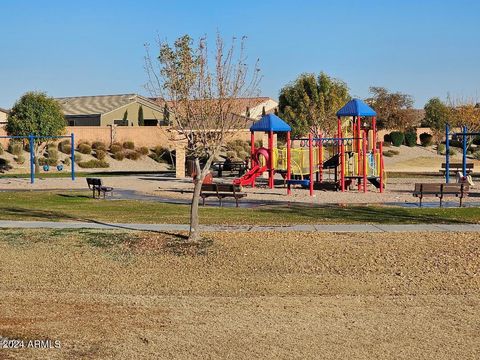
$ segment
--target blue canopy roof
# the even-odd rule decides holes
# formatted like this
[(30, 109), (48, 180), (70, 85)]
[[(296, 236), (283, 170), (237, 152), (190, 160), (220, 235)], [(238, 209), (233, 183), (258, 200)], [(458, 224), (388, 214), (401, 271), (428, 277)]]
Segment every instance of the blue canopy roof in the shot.
[(255, 123), (250, 127), (250, 131), (265, 132), (271, 132), (269, 131), (278, 132), (286, 132), (291, 131), (291, 127), (287, 123), (277, 116), (273, 114), (268, 114), (263, 116), (259, 121)]
[(359, 99), (352, 99), (339, 110), (336, 114), (338, 117), (355, 116), (360, 116), (373, 117), (377, 115), (375, 111), (363, 101)]

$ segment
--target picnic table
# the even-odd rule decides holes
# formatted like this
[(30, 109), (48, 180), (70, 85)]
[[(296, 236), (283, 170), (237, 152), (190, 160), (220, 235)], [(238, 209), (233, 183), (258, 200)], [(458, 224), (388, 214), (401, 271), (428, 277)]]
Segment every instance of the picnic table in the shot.
[(223, 172), (228, 171), (229, 171), (231, 175), (233, 173), (237, 173), (239, 177), (243, 175), (246, 171), (247, 170), (247, 166), (245, 162), (243, 161), (237, 161), (227, 162), (224, 161), (220, 162), (216, 162), (212, 163), (212, 165), (213, 169), (217, 171), (217, 176), (222, 178)]

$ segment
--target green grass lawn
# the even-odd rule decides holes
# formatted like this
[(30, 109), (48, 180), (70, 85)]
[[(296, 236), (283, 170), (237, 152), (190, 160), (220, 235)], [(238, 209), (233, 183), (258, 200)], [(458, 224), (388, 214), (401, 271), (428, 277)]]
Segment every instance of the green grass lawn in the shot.
[[(200, 209), (201, 224), (232, 224), (271, 225), (341, 223), (396, 223), (400, 224), (421, 223), (480, 223), (480, 208), (407, 208), (380, 206), (344, 206), (328, 205), (322, 206), (293, 205), (289, 206), (273, 206), (253, 208), (233, 208), (205, 207)], [(43, 192), (22, 191), (18, 192), (0, 192), (0, 219), (7, 220), (70, 221), (78, 220), (85, 221), (156, 223), (188, 223), (189, 206), (149, 201), (123, 200), (93, 200), (89, 192), (73, 191)]]

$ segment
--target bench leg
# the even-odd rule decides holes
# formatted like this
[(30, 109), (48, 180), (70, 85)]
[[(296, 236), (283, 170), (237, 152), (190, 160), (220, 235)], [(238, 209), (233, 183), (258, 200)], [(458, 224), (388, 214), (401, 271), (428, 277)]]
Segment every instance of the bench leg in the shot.
[(202, 197), (202, 206), (205, 206), (205, 197)]
[(219, 198), (220, 207), (224, 206), (222, 204), (222, 199), (223, 198), (219, 197)]
[(421, 208), (422, 206), (422, 201), (423, 197), (421, 194), (419, 198), (419, 204)]
[(443, 207), (443, 195), (441, 195), (440, 198), (440, 207)]
[(238, 198), (236, 197), (235, 196), (236, 204), (237, 209), (239, 206), (238, 202)]
[(463, 197), (463, 195), (461, 195), (460, 198), (460, 203), (459, 207), (462, 207)]

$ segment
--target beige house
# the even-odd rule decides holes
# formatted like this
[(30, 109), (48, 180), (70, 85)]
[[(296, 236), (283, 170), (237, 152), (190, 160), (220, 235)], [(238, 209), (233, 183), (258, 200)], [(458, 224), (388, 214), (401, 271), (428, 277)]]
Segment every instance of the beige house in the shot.
[[(274, 113), (278, 106), (278, 102), (268, 97), (253, 97), (249, 98), (238, 98), (234, 100), (233, 106), (234, 110), (233, 113), (242, 117), (246, 117), (252, 120), (259, 120), (261, 117), (264, 110), (266, 114), (270, 113)], [(163, 107), (165, 103), (161, 98), (149, 98), (154, 102)], [(166, 101), (167, 107), (170, 105), (170, 101)]]
[[(164, 117), (164, 109), (153, 101), (145, 97), (135, 94), (123, 94), (119, 95), (110, 95), (88, 96), (57, 98), (63, 110), (68, 126), (105, 126), (109, 125), (126, 126), (155, 126), (168, 125)], [(143, 114), (143, 124), (140, 122)]]
[(2, 124), (2, 125), (6, 123), (7, 119), (9, 113), (8, 110), (1, 108), (0, 109), (0, 124)]

